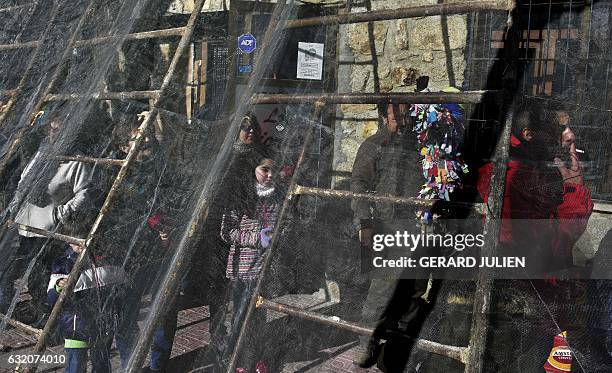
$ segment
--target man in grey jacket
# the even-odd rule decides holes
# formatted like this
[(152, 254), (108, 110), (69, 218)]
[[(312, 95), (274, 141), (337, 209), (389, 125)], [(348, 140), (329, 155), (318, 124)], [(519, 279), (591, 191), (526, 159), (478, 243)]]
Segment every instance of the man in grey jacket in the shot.
[[(362, 143), (357, 153), (352, 172), (351, 191), (357, 193), (374, 193), (405, 197), (413, 197), (417, 195), (422, 183), (421, 159), (416, 138), (410, 131), (405, 105), (388, 105), (379, 105), (379, 112), (383, 125), (377, 132)], [(362, 337), (353, 363), (365, 368), (376, 364), (383, 346), (381, 341), (388, 338), (388, 331), (418, 332), (416, 325), (423, 301), (421, 297), (427, 289), (427, 279), (399, 279), (408, 276), (395, 268), (390, 268), (371, 279), (366, 300), (362, 310), (360, 324), (374, 329), (374, 333), (370, 338)], [(355, 224), (359, 225), (359, 238), (365, 262), (361, 268), (372, 269), (372, 243), (375, 234), (393, 234), (405, 231), (418, 234), (419, 229), (416, 225), (416, 210), (414, 206), (389, 203), (374, 203), (361, 199), (354, 199), (351, 205), (354, 215)], [(382, 255), (403, 254), (398, 252), (389, 254), (386, 248)]]
[[(48, 130), (46, 139), (42, 142), (38, 150), (23, 170), (14, 197), (8, 208), (16, 223), (54, 232), (62, 225), (70, 223), (81, 224), (79, 213), (84, 212), (90, 200), (88, 194), (91, 175), (91, 166), (87, 163), (72, 161), (59, 161), (54, 158), (54, 149), (58, 143), (58, 133), (62, 124), (60, 117), (52, 113), (48, 121)], [(59, 255), (53, 242), (40, 235), (19, 229), (18, 247), (12, 251), (7, 268), (3, 274), (0, 297), (0, 304), (4, 312), (11, 303), (15, 294), (15, 280), (23, 276), (31, 261), (41, 252), (40, 256), (27, 279), (29, 293), (35, 301), (44, 299), (46, 278), (50, 262)]]

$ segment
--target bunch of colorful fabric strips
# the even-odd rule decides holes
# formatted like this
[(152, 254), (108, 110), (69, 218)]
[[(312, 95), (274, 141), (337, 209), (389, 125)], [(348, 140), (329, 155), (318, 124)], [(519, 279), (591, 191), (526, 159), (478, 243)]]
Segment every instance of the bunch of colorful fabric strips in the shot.
[(411, 116), (415, 117), (415, 126), (413, 130), (416, 134), (421, 147), (423, 176), (426, 180), (417, 198), (450, 200), (450, 195), (461, 183), (462, 176), (468, 172), (467, 165), (463, 163), (461, 156), (461, 149), (465, 132), (463, 110), (461, 106), (456, 104), (413, 104), (411, 108)]

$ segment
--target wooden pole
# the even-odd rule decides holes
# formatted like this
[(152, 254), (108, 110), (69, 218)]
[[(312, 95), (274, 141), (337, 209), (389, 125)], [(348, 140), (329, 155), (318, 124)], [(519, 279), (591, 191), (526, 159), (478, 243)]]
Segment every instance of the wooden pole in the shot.
[(475, 11), (496, 10), (509, 10), (511, 1), (505, 0), (489, 0), (487, 1), (470, 1), (462, 3), (446, 3), (430, 5), (414, 6), (396, 9), (389, 9), (356, 13), (345, 13), (334, 15), (284, 21), (284, 28), (295, 28), (319, 26), (325, 25), (346, 24), (399, 19), (430, 16), (461, 14)]
[(304, 94), (257, 94), (251, 99), (251, 103), (255, 105), (260, 104), (300, 104), (322, 100), (330, 104), (361, 104), (384, 103), (415, 103), (426, 104), (445, 103), (472, 104), (482, 102), (485, 98), (498, 96), (499, 91), (466, 91), (464, 92), (417, 92), (395, 93), (340, 93), (336, 94), (332, 93)]
[[(491, 181), (491, 187), (488, 198), (488, 206), (489, 212), (486, 216), (484, 229), (485, 243), (481, 252), (482, 257), (491, 256), (496, 253), (501, 225), (501, 212), (505, 186), (507, 166), (506, 160), (508, 159), (512, 119), (512, 112), (510, 111), (505, 122), (504, 128), (496, 148), (495, 159), (500, 161), (494, 163)], [(474, 296), (468, 360), (465, 369), (465, 373), (480, 373), (484, 371), (484, 358), (489, 328), (489, 314), (491, 307), (491, 296), (493, 281), (491, 271), (481, 268), (478, 275), (477, 284)]]
[(98, 158), (82, 156), (56, 156), (57, 159), (64, 161), (73, 161), (98, 164), (109, 166), (122, 166), (125, 164), (125, 160), (119, 159), (102, 158)]
[(139, 91), (117, 92), (105, 92), (89, 94), (87, 95), (75, 93), (57, 94), (49, 94), (45, 97), (45, 101), (57, 101), (80, 100), (86, 99), (107, 100), (135, 100), (156, 99), (159, 95), (160, 90), (152, 90), (150, 91)]
[(8, 325), (32, 335), (38, 338), (42, 332), (42, 330), (33, 327), (23, 323), (17, 320), (10, 318), (4, 314), (0, 313), (0, 319), (4, 319)]
[[(369, 328), (334, 317), (320, 314), (271, 301), (259, 296), (256, 303), (256, 307), (270, 310), (286, 314), (294, 317), (319, 323), (328, 326), (366, 336), (371, 336), (374, 332), (373, 328)], [(419, 349), (457, 360), (465, 364), (467, 360), (468, 348), (446, 345), (424, 339), (415, 338), (416, 345)], [(393, 333), (400, 337), (410, 338), (409, 336), (398, 333)]]
[[(88, 39), (78, 40), (71, 44), (71, 48), (77, 48), (87, 46), (107, 43), (116, 41), (122, 38), (127, 41), (149, 39), (172, 37), (181, 36), (185, 32), (185, 27), (177, 27), (175, 28), (163, 29), (132, 33), (126, 35), (106, 36)], [(21, 43), (3, 44), (0, 45), (0, 51), (19, 49), (32, 48), (40, 46), (42, 38), (41, 40), (39, 40)]]
[(13, 222), (9, 222), (9, 224), (13, 225), (17, 228), (21, 230), (37, 234), (45, 237), (54, 239), (65, 242), (71, 244), (75, 244), (80, 246), (84, 245), (85, 241), (86, 240), (78, 238), (52, 232), (26, 225)]
[(341, 199), (360, 199), (375, 202), (402, 204), (429, 207), (436, 205), (441, 205), (450, 206), (458, 208), (473, 209), (480, 214), (484, 214), (487, 212), (486, 205), (482, 203), (468, 203), (451, 201), (447, 201), (435, 199), (424, 199), (412, 197), (405, 197), (382, 194), (356, 193), (348, 191), (319, 188), (297, 185), (293, 192), (294, 195), (311, 195), (330, 198)]

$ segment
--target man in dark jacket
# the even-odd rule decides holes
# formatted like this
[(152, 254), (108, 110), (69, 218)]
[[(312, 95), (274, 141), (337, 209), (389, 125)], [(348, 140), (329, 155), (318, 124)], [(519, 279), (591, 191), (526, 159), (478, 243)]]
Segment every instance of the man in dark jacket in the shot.
[[(142, 298), (148, 293), (155, 294), (161, 278), (173, 253), (169, 235), (173, 221), (165, 212), (162, 216), (159, 211), (172, 212), (182, 205), (183, 180), (180, 174), (172, 169), (164, 151), (151, 132), (145, 134), (138, 152), (135, 156), (133, 165), (121, 186), (120, 192), (121, 196), (116, 202), (109, 219), (110, 223), (104, 233), (106, 247), (110, 247), (122, 257), (123, 267), (129, 274), (134, 286), (134, 296), (126, 302), (126, 327), (121, 333), (131, 333), (125, 339), (133, 339), (137, 334), (137, 322)], [(150, 371), (160, 371), (166, 368), (170, 357), (176, 329), (176, 319), (178, 311), (178, 294), (174, 294), (172, 305), (164, 318), (163, 324), (156, 329), (151, 348)], [(121, 152), (127, 154), (137, 135), (139, 122), (131, 119), (129, 127), (120, 128), (125, 132), (121, 137), (130, 139), (118, 145)]]
[[(409, 133), (405, 105), (388, 105), (379, 107), (383, 127), (374, 135), (366, 139), (359, 148), (353, 167), (351, 191), (357, 193), (366, 193), (370, 192), (405, 197), (413, 197), (419, 192), (422, 183), (420, 155), (416, 138)], [(390, 268), (381, 275), (385, 278), (372, 278), (367, 297), (361, 313), (361, 324), (374, 328), (374, 334), (369, 338), (361, 337), (360, 344), (354, 363), (365, 368), (375, 364), (382, 349), (381, 339), (387, 338), (386, 330), (398, 330), (400, 323), (408, 334), (418, 332), (417, 320), (425, 303), (421, 297), (427, 290), (427, 279), (400, 279), (410, 276)], [(355, 223), (359, 225), (359, 237), (363, 252), (371, 253), (374, 234), (393, 234), (398, 231), (418, 232), (415, 219), (416, 213), (414, 206), (386, 203), (374, 203), (361, 199), (354, 199), (351, 206), (353, 210)], [(372, 267), (370, 255), (365, 255), (367, 261), (366, 266)]]
[[(380, 128), (377, 133), (365, 140), (358, 150), (353, 167), (351, 191), (357, 193), (375, 192), (381, 194), (410, 197), (415, 196), (422, 183), (420, 176), (420, 160), (416, 138), (405, 132), (409, 131), (404, 105), (386, 105), (380, 110), (384, 127)], [(355, 199), (352, 203), (355, 222), (360, 224), (360, 234), (367, 242), (371, 241), (371, 224), (374, 219), (389, 221), (399, 219), (410, 219), (415, 218), (412, 209), (407, 209), (402, 205), (397, 205), (386, 203), (378, 203), (374, 205), (368, 201)]]

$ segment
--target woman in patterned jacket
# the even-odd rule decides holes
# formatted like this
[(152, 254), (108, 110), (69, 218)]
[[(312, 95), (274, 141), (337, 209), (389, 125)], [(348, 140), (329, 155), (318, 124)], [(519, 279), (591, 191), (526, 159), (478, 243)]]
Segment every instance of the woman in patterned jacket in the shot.
[[(223, 215), (221, 229), (221, 238), (231, 245), (226, 268), (226, 277), (230, 279), (229, 294), (228, 299), (233, 300), (233, 316), (228, 338), (225, 344), (225, 348), (220, 351), (222, 360), (230, 355), (234, 347), (261, 269), (266, 249), (270, 246), (280, 208), (284, 197), (284, 193), (275, 181), (275, 163), (271, 158), (255, 153), (253, 157), (245, 162), (245, 167), (237, 186), (234, 202), (230, 204)], [(250, 363), (260, 355), (256, 350), (263, 344), (251, 343), (245, 349), (246, 354), (254, 358), (240, 359)], [(255, 366), (255, 373), (264, 373), (268, 371), (262, 361), (258, 361)], [(240, 367), (237, 371), (247, 372)]]

